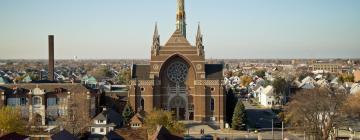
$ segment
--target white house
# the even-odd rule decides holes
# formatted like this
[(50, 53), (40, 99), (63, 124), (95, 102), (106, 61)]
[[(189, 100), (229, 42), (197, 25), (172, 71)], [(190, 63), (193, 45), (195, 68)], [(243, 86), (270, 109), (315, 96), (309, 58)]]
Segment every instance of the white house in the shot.
[(261, 93), (264, 89), (264, 87), (260, 85), (256, 85), (258, 86), (253, 89), (254, 91), (253, 95), (254, 97), (258, 97), (259, 99), (258, 99), (260, 103), (260, 98), (261, 97), (259, 97)]
[(266, 107), (271, 107), (275, 104), (276, 100), (274, 94), (274, 90), (273, 86), (270, 85), (260, 91), (259, 100), (260, 104)]
[(92, 124), (90, 125), (90, 129), (91, 135), (106, 135), (110, 132), (114, 130), (116, 127), (121, 126), (122, 122), (122, 118), (121, 115), (114, 111), (110, 109), (109, 110), (104, 108), (102, 112), (98, 114), (95, 118), (92, 119)]
[(355, 94), (360, 93), (360, 83), (355, 83), (353, 84), (352, 85), (350, 90), (350, 94)]
[(315, 88), (315, 86), (317, 83), (316, 82), (312, 77), (308, 76), (309, 77), (304, 78), (299, 86), (299, 88), (306, 89), (311, 89)]

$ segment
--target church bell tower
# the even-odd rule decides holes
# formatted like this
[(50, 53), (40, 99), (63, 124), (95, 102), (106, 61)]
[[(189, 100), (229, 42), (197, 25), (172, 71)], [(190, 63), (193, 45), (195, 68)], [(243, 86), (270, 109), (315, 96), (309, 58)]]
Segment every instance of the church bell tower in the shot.
[(186, 38), (186, 25), (185, 18), (186, 20), (185, 16), (186, 18), (185, 9), (185, 5), (184, 0), (177, 0), (177, 10), (176, 25), (176, 29), (180, 31), (182, 35)]

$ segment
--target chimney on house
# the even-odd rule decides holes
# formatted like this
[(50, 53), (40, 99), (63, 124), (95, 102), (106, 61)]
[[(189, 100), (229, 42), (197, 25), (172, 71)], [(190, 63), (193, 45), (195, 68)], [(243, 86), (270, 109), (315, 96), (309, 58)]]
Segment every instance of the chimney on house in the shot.
[(49, 35), (48, 38), (49, 59), (48, 62), (49, 60), (48, 65), (48, 80), (53, 81), (54, 81), (54, 35)]

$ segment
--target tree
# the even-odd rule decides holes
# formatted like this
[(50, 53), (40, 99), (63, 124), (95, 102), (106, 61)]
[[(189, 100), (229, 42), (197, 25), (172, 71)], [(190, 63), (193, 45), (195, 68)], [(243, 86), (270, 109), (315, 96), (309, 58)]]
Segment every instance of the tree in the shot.
[(87, 96), (91, 96), (84, 93), (72, 93), (69, 98), (67, 102), (68, 105), (67, 114), (58, 119), (60, 120), (64, 128), (76, 135), (81, 135), (87, 127), (91, 120), (90, 111), (89, 106), (90, 108), (90, 98), (89, 100)]
[(145, 121), (145, 125), (148, 129), (148, 131), (151, 135), (152, 134), (156, 131), (158, 125), (161, 125), (168, 129), (171, 133), (180, 134), (181, 134), (185, 131), (185, 127), (184, 124), (181, 123), (174, 119), (174, 118), (171, 112), (162, 110), (155, 109), (153, 111), (146, 115)]
[(308, 76), (313, 76), (314, 74), (310, 72), (306, 71), (302, 71), (302, 73), (301, 71), (299, 75), (298, 78), (299, 76), (298, 80), (301, 81)]
[(303, 127), (305, 132), (311, 135), (317, 139), (321, 139), (326, 140), (328, 139), (333, 128), (341, 126), (344, 120), (342, 112), (342, 105), (346, 98), (346, 94), (337, 94), (333, 93), (326, 89), (316, 88), (317, 89), (305, 90), (301, 91), (294, 96), (291, 101), (285, 109), (285, 120), (290, 123), (294, 127)]
[(126, 69), (124, 70), (123, 70), (118, 74), (116, 78), (116, 82), (119, 84), (129, 84), (129, 82), (131, 78), (131, 73), (130, 69)]
[(127, 125), (128, 125), (128, 122), (129, 124), (131, 118), (134, 116), (134, 112), (132, 108), (129, 103), (128, 101), (127, 104), (126, 104), (122, 113), (122, 116), (124, 120), (124, 124)]
[(237, 99), (238, 99), (235, 95), (234, 91), (232, 90), (228, 90), (226, 97), (226, 122), (230, 124), (232, 123), (232, 119), (234, 110), (237, 103)]
[(354, 75), (350, 74), (341, 74), (339, 77), (339, 81), (342, 83), (347, 82), (354, 82)]
[(343, 108), (344, 114), (346, 114), (351, 120), (360, 121), (360, 93), (357, 93), (357, 94), (349, 96), (345, 102)]
[(112, 77), (113, 75), (111, 72), (110, 68), (106, 66), (101, 66), (101, 67), (94, 69), (88, 73), (93, 76), (97, 79), (103, 79), (108, 77)]
[(272, 84), (272, 85), (274, 88), (275, 93), (278, 95), (283, 95), (286, 89), (286, 85), (287, 83), (285, 79), (280, 77), (276, 77)]
[(16, 132), (22, 134), (25, 132), (26, 121), (21, 118), (21, 112), (18, 108), (8, 107), (3, 107), (1, 108), (0, 109), (0, 135), (6, 134), (7, 133)]
[(255, 75), (259, 77), (264, 78), (265, 76), (266, 71), (263, 69), (259, 70), (258, 70), (253, 73), (253, 75)]
[(241, 85), (245, 87), (249, 86), (249, 85), (252, 81), (253, 80), (251, 76), (242, 76), (241, 79)]
[(231, 122), (232, 129), (237, 130), (244, 129), (244, 125), (242, 125), (246, 123), (246, 112), (244, 104), (239, 100), (239, 102), (238, 100), (233, 114), (232, 123)]

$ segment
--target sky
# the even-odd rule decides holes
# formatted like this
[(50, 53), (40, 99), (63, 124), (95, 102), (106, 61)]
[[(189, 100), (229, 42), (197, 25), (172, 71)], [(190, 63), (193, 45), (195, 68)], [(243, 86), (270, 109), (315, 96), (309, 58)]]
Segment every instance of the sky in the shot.
[[(195, 44), (195, 36), (198, 22), (200, 23), (204, 38), (206, 58), (231, 58), (238, 59), (279, 58), (360, 58), (360, 0), (185, 0), (185, 5), (187, 17), (187, 37), (191, 44)], [(0, 0), (0, 59), (47, 59), (47, 36), (51, 34), (55, 35), (55, 59), (72, 59), (75, 55), (80, 59), (149, 59), (151, 44), (155, 23), (157, 22), (160, 35), (161, 44), (165, 44), (175, 30), (176, 0)]]

